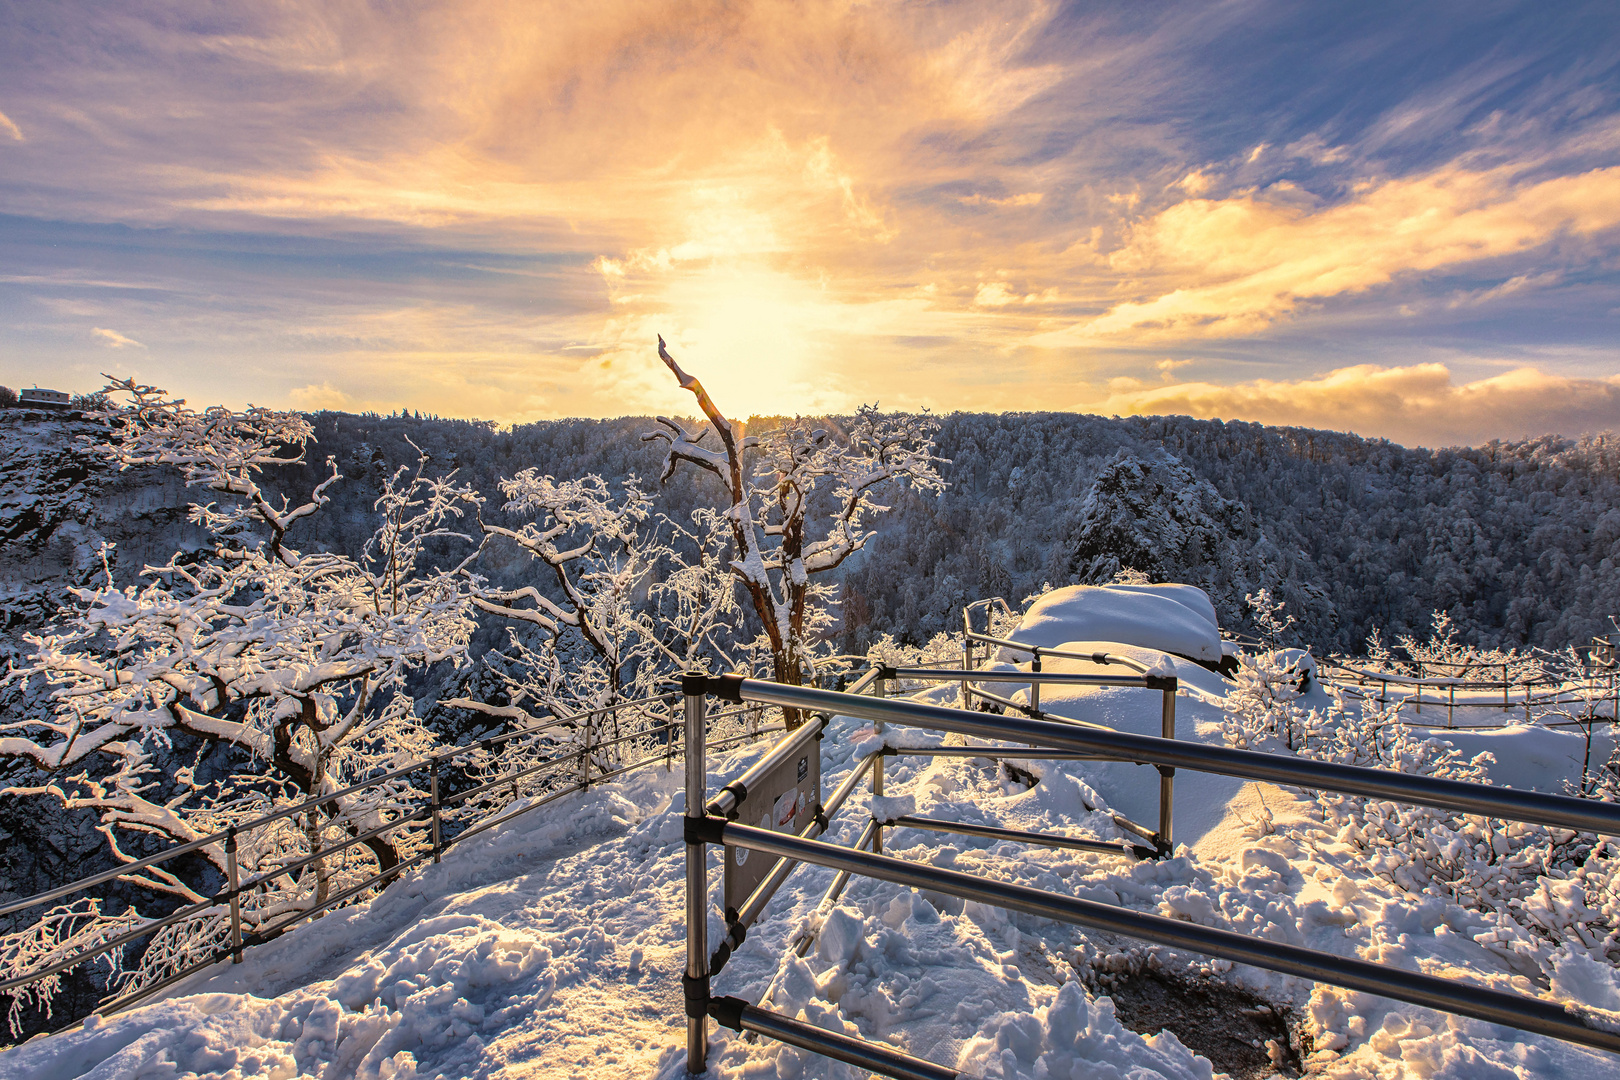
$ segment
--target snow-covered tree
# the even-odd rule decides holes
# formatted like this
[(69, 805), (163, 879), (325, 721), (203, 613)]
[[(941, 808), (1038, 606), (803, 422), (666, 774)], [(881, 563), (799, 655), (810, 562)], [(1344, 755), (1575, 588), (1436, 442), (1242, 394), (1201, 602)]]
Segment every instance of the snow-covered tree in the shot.
[[(311, 431), (302, 417), (260, 408), (192, 410), (153, 387), (114, 379), (105, 392), (131, 401), (102, 409), (107, 434), (94, 448), (118, 468), (161, 465), (178, 468), (188, 484), (229, 498), (191, 507), (191, 518), (214, 538), (214, 551), (179, 553), (120, 587), (104, 552), (104, 581), (73, 591), (73, 604), (56, 627), (28, 637), (33, 656), (9, 678), (43, 680), (52, 711), (0, 723), (0, 757), (26, 760), (46, 775), (41, 783), (7, 788), (0, 796), (49, 796), (68, 810), (92, 813), (115, 861), (132, 864), (149, 849), (206, 838), (275, 810), (331, 793), (283, 820), (240, 835), (238, 857), (243, 876), (272, 875), (241, 904), (248, 928), (322, 903), (353, 881), (396, 865), (422, 838), (409, 830), (371, 837), (335, 857), (318, 853), (395, 820), (413, 791), (409, 776), (353, 795), (343, 789), (423, 756), (437, 741), (418, 720), (404, 684), (408, 672), (430, 663), (463, 661), (471, 629), (465, 560), (443, 567), (434, 562), (451, 545), (470, 542), (457, 523), (482, 501), (468, 488), (425, 474), (426, 460), (388, 476), (375, 506), (382, 523), (356, 555), (299, 551), (289, 543), (293, 525), (320, 512), (339, 476), (333, 464), (306, 500), (297, 504), (264, 488), (266, 470), (300, 462)], [(83, 941), (140, 918), (132, 911), (105, 916), (95, 904), (46, 912), (39, 927), (0, 941), (8, 975), (25, 973), (69, 939)], [(148, 984), (224, 929), (222, 910), (208, 910), (162, 933), (125, 977), (126, 989)], [(127, 874), (127, 883), (192, 905), (205, 901), (208, 886), (166, 863)], [(215, 841), (199, 852), (221, 874), (227, 865), (224, 843)]]
[(930, 415), (884, 415), (874, 406), (863, 406), (843, 431), (793, 421), (759, 436), (747, 435), (745, 423), (727, 418), (696, 377), (683, 371), (659, 337), (659, 355), (683, 389), (692, 392), (707, 422), (692, 430), (670, 417), (657, 417), (661, 428), (642, 437), (668, 443), (662, 477), (666, 481), (683, 462), (712, 473), (721, 481), (729, 504), (721, 512), (732, 538), (730, 570), (745, 591), (768, 644), (775, 680), (796, 686), (815, 665), (814, 640), (830, 623), (826, 608), (835, 590), (812, 579), (840, 567), (874, 535), (868, 518), (890, 509), (876, 500), (882, 490), (906, 483), (921, 493), (938, 493), (945, 489), (934, 450), (938, 424)]

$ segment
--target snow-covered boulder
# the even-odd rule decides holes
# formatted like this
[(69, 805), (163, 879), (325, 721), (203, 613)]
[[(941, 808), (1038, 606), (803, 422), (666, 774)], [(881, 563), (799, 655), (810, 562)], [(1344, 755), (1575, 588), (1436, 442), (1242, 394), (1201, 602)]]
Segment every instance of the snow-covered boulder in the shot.
[[(1065, 642), (1083, 640), (1115, 642), (1159, 650), (1205, 663), (1218, 664), (1222, 661), (1222, 645), (1214, 607), (1204, 590), (1185, 584), (1119, 585), (1098, 586), (1079, 585), (1054, 590), (1038, 599), (1024, 616), (1018, 628), (1008, 636), (1013, 641), (1053, 649)], [(1028, 658), (1004, 649), (1002, 659), (1013, 661)]]

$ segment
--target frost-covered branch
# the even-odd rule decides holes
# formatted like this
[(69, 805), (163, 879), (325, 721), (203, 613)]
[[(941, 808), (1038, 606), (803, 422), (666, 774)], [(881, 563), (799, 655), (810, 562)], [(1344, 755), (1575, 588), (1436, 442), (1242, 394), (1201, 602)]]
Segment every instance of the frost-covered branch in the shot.
[[(721, 514), (731, 536), (730, 571), (747, 593), (771, 652), (776, 680), (799, 685), (804, 669), (815, 666), (813, 640), (831, 622), (825, 608), (832, 591), (811, 582), (812, 576), (837, 569), (873, 535), (868, 518), (890, 508), (875, 499), (880, 490), (906, 484), (921, 494), (938, 493), (944, 487), (934, 450), (938, 423), (930, 416), (883, 415), (873, 406), (863, 406), (846, 430), (836, 432), (795, 422), (761, 436), (745, 436), (744, 424), (726, 418), (697, 378), (682, 369), (659, 338), (658, 354), (682, 387), (693, 394), (708, 424), (694, 432), (665, 417), (658, 418), (662, 428), (642, 437), (668, 443), (661, 477), (666, 480), (683, 461), (715, 474), (724, 482), (730, 503)], [(830, 511), (817, 500), (821, 491), (831, 495)], [(701, 445), (713, 433), (719, 448)]]

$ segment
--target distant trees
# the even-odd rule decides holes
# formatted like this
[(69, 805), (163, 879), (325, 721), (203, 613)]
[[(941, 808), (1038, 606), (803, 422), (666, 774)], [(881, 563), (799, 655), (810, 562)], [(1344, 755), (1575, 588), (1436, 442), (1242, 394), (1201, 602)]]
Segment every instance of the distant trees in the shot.
[(0, 408), (12, 408), (17, 406), (19, 402), (19, 397), (17, 391), (5, 386), (0, 386)]

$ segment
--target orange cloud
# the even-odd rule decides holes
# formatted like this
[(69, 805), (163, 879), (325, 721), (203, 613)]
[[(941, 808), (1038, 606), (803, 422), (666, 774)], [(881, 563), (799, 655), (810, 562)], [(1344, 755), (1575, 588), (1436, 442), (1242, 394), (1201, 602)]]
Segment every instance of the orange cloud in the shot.
[(1564, 377), (1525, 367), (1485, 379), (1457, 384), (1445, 364), (1426, 363), (1403, 367), (1353, 366), (1294, 381), (1257, 380), (1226, 386), (1202, 382), (1145, 388), (1125, 387), (1098, 405), (1099, 412), (1129, 415), (1190, 415), (1203, 418), (1240, 419), (1270, 424), (1349, 430), (1410, 445), (1439, 446), (1478, 442), (1483, 431), (1511, 438), (1553, 432), (1569, 434), (1620, 428), (1620, 376), (1605, 380)]
[(24, 136), (18, 125), (2, 112), (0, 112), (0, 132), (7, 134), (15, 141), (21, 142), (24, 141)]
[(108, 347), (117, 349), (130, 347), (145, 348), (143, 344), (115, 330), (97, 327), (92, 329), (92, 334), (102, 339)]
[(1534, 249), (1562, 235), (1585, 236), (1620, 227), (1620, 167), (1602, 168), (1527, 184), (1516, 183), (1510, 169), (1475, 171), (1450, 167), (1424, 176), (1367, 184), (1345, 203), (1319, 209), (1271, 200), (1259, 192), (1221, 200), (1193, 199), (1179, 202), (1133, 227), (1129, 241), (1109, 259), (1114, 270), (1144, 277), (1157, 286), (1156, 296), (1114, 304), (1105, 314), (1035, 339), (1041, 345), (1075, 345), (1125, 337), (1136, 342), (1255, 334), (1312, 301), (1364, 292), (1403, 275), (1443, 269)]

